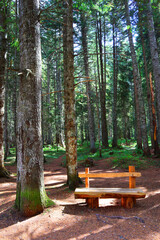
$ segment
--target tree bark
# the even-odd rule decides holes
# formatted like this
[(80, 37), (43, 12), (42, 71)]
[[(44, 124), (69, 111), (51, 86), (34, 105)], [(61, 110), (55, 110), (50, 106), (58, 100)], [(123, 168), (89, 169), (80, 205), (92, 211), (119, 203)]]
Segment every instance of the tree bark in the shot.
[(142, 14), (140, 6), (141, 6), (139, 2), (138, 1), (139, 15), (138, 13), (139, 19), (139, 28), (141, 40), (142, 46), (143, 55), (144, 65), (145, 74), (147, 89), (147, 97), (149, 110), (150, 128), (150, 133), (151, 139), (152, 149), (154, 149), (154, 153), (157, 154), (159, 150), (158, 143), (157, 135), (157, 131), (156, 114), (154, 104), (154, 96), (152, 83), (151, 72), (150, 74), (150, 78), (149, 80), (148, 73), (147, 62), (146, 57), (145, 44), (144, 42), (143, 31), (141, 23), (143, 21), (142, 16)]
[(44, 186), (43, 163), (42, 137), (41, 126), (41, 50), (40, 37), (39, 10), (39, 0), (21, 0), (20, 3), (20, 74), (20, 87), (18, 103), (18, 111), (17, 142), (17, 189), (15, 207), (25, 216), (30, 217), (42, 212), (44, 208), (53, 204), (53, 202), (47, 197)]
[(117, 62), (116, 45), (116, 39), (115, 24), (113, 19), (113, 136), (112, 147), (117, 147), (117, 69), (118, 71), (117, 66), (118, 63)]
[[(13, 108), (14, 124), (14, 136), (13, 138), (15, 146), (16, 152), (16, 163), (17, 161), (17, 140), (16, 136), (17, 130), (17, 98), (18, 82), (18, 78), (17, 71), (14, 75), (14, 82), (13, 99)], [(17, 39), (19, 38), (17, 29), (18, 25), (18, 0), (16, 0), (15, 3), (16, 22), (15, 37)], [(14, 65), (15, 69), (18, 69), (19, 61), (19, 54), (17, 48), (15, 48)]]
[(4, 160), (6, 160), (9, 154), (9, 144), (8, 129), (8, 71), (6, 72), (5, 87), (5, 111), (4, 116), (5, 126), (4, 133), (5, 151)]
[(126, 19), (128, 31), (128, 35), (130, 47), (132, 60), (133, 69), (133, 73), (135, 89), (135, 94), (137, 91), (137, 96), (139, 107), (139, 109), (137, 105), (136, 109), (137, 115), (137, 120), (140, 119), (141, 129), (142, 138), (143, 146), (143, 150), (145, 155), (149, 155), (148, 139), (147, 135), (146, 120), (144, 105), (142, 93), (142, 88), (140, 74), (139, 72), (137, 59), (133, 41), (132, 33), (131, 28), (130, 18), (129, 13), (128, 0), (125, 0)]
[[(47, 102), (47, 108), (48, 122), (47, 133), (48, 131), (47, 138), (47, 144), (51, 144), (52, 142), (52, 130), (50, 118), (50, 94), (48, 94), (46, 98)], [(49, 59), (47, 59), (47, 93), (50, 93), (50, 68)]]
[[(91, 87), (90, 82), (87, 82), (86, 85), (87, 104), (88, 110), (88, 125), (89, 129), (90, 145), (90, 150), (93, 154), (96, 150), (95, 145), (95, 137), (94, 124), (94, 120), (93, 109), (91, 97)], [(81, 16), (81, 22), (82, 40), (83, 54), (84, 64), (85, 72), (85, 76), (89, 78), (89, 72), (88, 55), (87, 37), (87, 30), (85, 14), (82, 11)]]
[(159, 148), (157, 136), (157, 128), (156, 117), (156, 113), (154, 103), (154, 93), (152, 81), (152, 75), (150, 72), (149, 76), (150, 86), (151, 102), (152, 119), (153, 133), (153, 144), (154, 154), (160, 153), (159, 152)]
[(95, 79), (96, 94), (96, 105), (97, 115), (98, 129), (98, 135), (99, 149), (99, 157), (102, 157), (102, 150), (101, 143), (101, 139), (100, 132), (101, 134), (100, 127), (100, 120), (99, 105), (99, 100), (98, 89), (97, 78), (96, 73), (96, 69), (94, 65), (94, 73), (95, 77), (96, 81)]
[(77, 159), (77, 144), (76, 127), (75, 104), (75, 100), (74, 77), (74, 64), (73, 41), (73, 13), (72, 0), (69, 0), (64, 3), (65, 9), (64, 20), (63, 25), (64, 23), (63, 34), (63, 45), (64, 67), (64, 94), (65, 116), (65, 130), (66, 152), (67, 174), (67, 182), (69, 186), (69, 188), (74, 190), (78, 185)]
[(147, 0), (147, 4), (148, 10), (147, 15), (148, 29), (150, 46), (151, 56), (152, 62), (153, 72), (155, 83), (156, 102), (157, 104), (157, 111), (158, 129), (158, 142), (160, 142), (160, 64), (158, 52), (158, 48), (155, 33), (154, 22), (152, 13), (151, 2), (150, 0)]
[(9, 173), (4, 166), (4, 146), (3, 148), (4, 140), (4, 136), (3, 138), (4, 130), (4, 109), (5, 91), (5, 73), (6, 59), (7, 45), (6, 47), (7, 35), (7, 31), (6, 33), (7, 27), (7, 8), (6, 3), (5, 1), (1, 1), (0, 4), (0, 24), (1, 29), (0, 34), (0, 177), (9, 177)]
[[(99, 80), (100, 80), (99, 83), (100, 96), (101, 114), (102, 132), (102, 144), (104, 147), (108, 147), (108, 131), (107, 127), (106, 110), (106, 85), (104, 80), (103, 67), (102, 49), (102, 34), (101, 19), (99, 20), (97, 20), (97, 35), (99, 44), (100, 56), (100, 66), (101, 74)], [(98, 48), (97, 49), (98, 51)]]
[[(57, 53), (56, 66), (56, 90), (58, 91), (57, 94), (57, 112), (56, 110), (57, 118), (57, 133), (59, 141), (58, 142), (61, 146), (65, 147), (64, 137), (64, 133), (63, 131), (64, 127), (63, 118), (63, 107), (62, 90), (62, 84), (61, 73), (60, 66), (61, 54), (59, 53)], [(59, 49), (60, 47), (60, 42), (59, 44)]]

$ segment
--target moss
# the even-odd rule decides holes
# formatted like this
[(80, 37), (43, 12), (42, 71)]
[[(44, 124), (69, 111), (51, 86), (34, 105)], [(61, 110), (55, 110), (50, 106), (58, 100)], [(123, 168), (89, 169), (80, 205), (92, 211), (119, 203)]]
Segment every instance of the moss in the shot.
[(45, 190), (43, 189), (40, 190), (40, 191), (36, 189), (31, 189), (29, 187), (22, 191), (22, 188), (19, 192), (17, 189), (17, 192), (15, 206), (16, 208), (21, 211), (21, 212), (24, 216), (29, 217), (36, 215), (42, 212), (43, 212), (44, 208), (49, 207), (55, 205), (55, 204), (46, 194)]
[(55, 203), (48, 197), (46, 193), (45, 192), (46, 197), (45, 195), (45, 204), (44, 202), (45, 208), (47, 208), (53, 206), (55, 206)]
[(77, 187), (79, 186), (79, 180), (77, 174), (76, 175), (72, 175), (70, 174), (68, 178), (68, 181), (69, 189), (74, 191), (76, 188)]

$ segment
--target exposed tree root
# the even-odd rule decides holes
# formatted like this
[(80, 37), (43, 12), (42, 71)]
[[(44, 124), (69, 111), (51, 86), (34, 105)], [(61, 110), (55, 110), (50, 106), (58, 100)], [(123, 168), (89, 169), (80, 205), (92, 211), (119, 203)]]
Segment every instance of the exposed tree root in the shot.
[(4, 167), (0, 167), (0, 178), (9, 178), (10, 176), (10, 172)]

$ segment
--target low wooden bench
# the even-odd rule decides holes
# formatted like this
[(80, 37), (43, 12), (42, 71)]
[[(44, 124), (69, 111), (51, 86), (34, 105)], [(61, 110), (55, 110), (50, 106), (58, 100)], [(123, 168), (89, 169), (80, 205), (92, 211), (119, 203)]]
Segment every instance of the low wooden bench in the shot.
[[(86, 168), (84, 174), (79, 174), (80, 179), (81, 178), (85, 178), (85, 188), (76, 188), (74, 194), (76, 199), (86, 199), (86, 202), (90, 208), (98, 208), (99, 206), (99, 198), (120, 198), (121, 200), (121, 205), (126, 208), (133, 208), (133, 207), (136, 202), (136, 198), (144, 198), (146, 194), (145, 190), (141, 188), (136, 188), (136, 177), (140, 177), (142, 173), (138, 172), (135, 172), (135, 167), (133, 166), (129, 166), (129, 172), (109, 173), (89, 173), (89, 168)], [(89, 178), (114, 178), (117, 177), (129, 177), (129, 188), (90, 188), (89, 185)]]

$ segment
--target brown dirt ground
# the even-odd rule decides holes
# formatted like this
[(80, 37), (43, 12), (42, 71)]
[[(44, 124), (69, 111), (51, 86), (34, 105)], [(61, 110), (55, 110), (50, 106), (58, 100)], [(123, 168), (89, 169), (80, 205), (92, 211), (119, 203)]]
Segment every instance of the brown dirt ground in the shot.
[[(12, 175), (12, 179), (0, 179), (0, 239), (6, 240), (8, 239), (17, 240), (30, 240), (34, 239), (41, 240), (45, 239), (58, 240), (67, 240), (84, 239), (91, 240), (95, 239), (106, 240), (136, 240), (140, 239), (151, 240), (160, 240), (160, 169), (152, 167), (146, 170), (141, 170), (142, 176), (143, 177), (137, 178), (137, 186), (146, 187), (148, 191), (146, 198), (137, 200), (136, 206), (132, 209), (125, 209), (120, 206), (120, 202), (112, 200), (100, 200), (100, 207), (97, 209), (90, 209), (85, 205), (84, 200), (75, 200), (73, 192), (70, 191), (65, 184), (66, 182), (66, 169), (61, 166), (62, 156), (49, 164), (45, 164), (45, 185), (49, 197), (55, 201), (56, 206), (46, 209), (43, 213), (31, 218), (23, 218), (13, 207), (16, 191), (16, 177)], [(90, 184), (99, 187), (128, 187), (128, 179), (122, 178), (117, 179), (92, 180)], [(97, 172), (120, 171), (120, 169), (110, 169), (110, 164), (107, 163), (107, 160), (100, 160), (94, 167), (90, 168), (90, 171)], [(16, 173), (16, 166), (9, 166), (7, 167), (12, 173)], [(78, 172), (83, 172), (85, 167), (80, 167)]]

